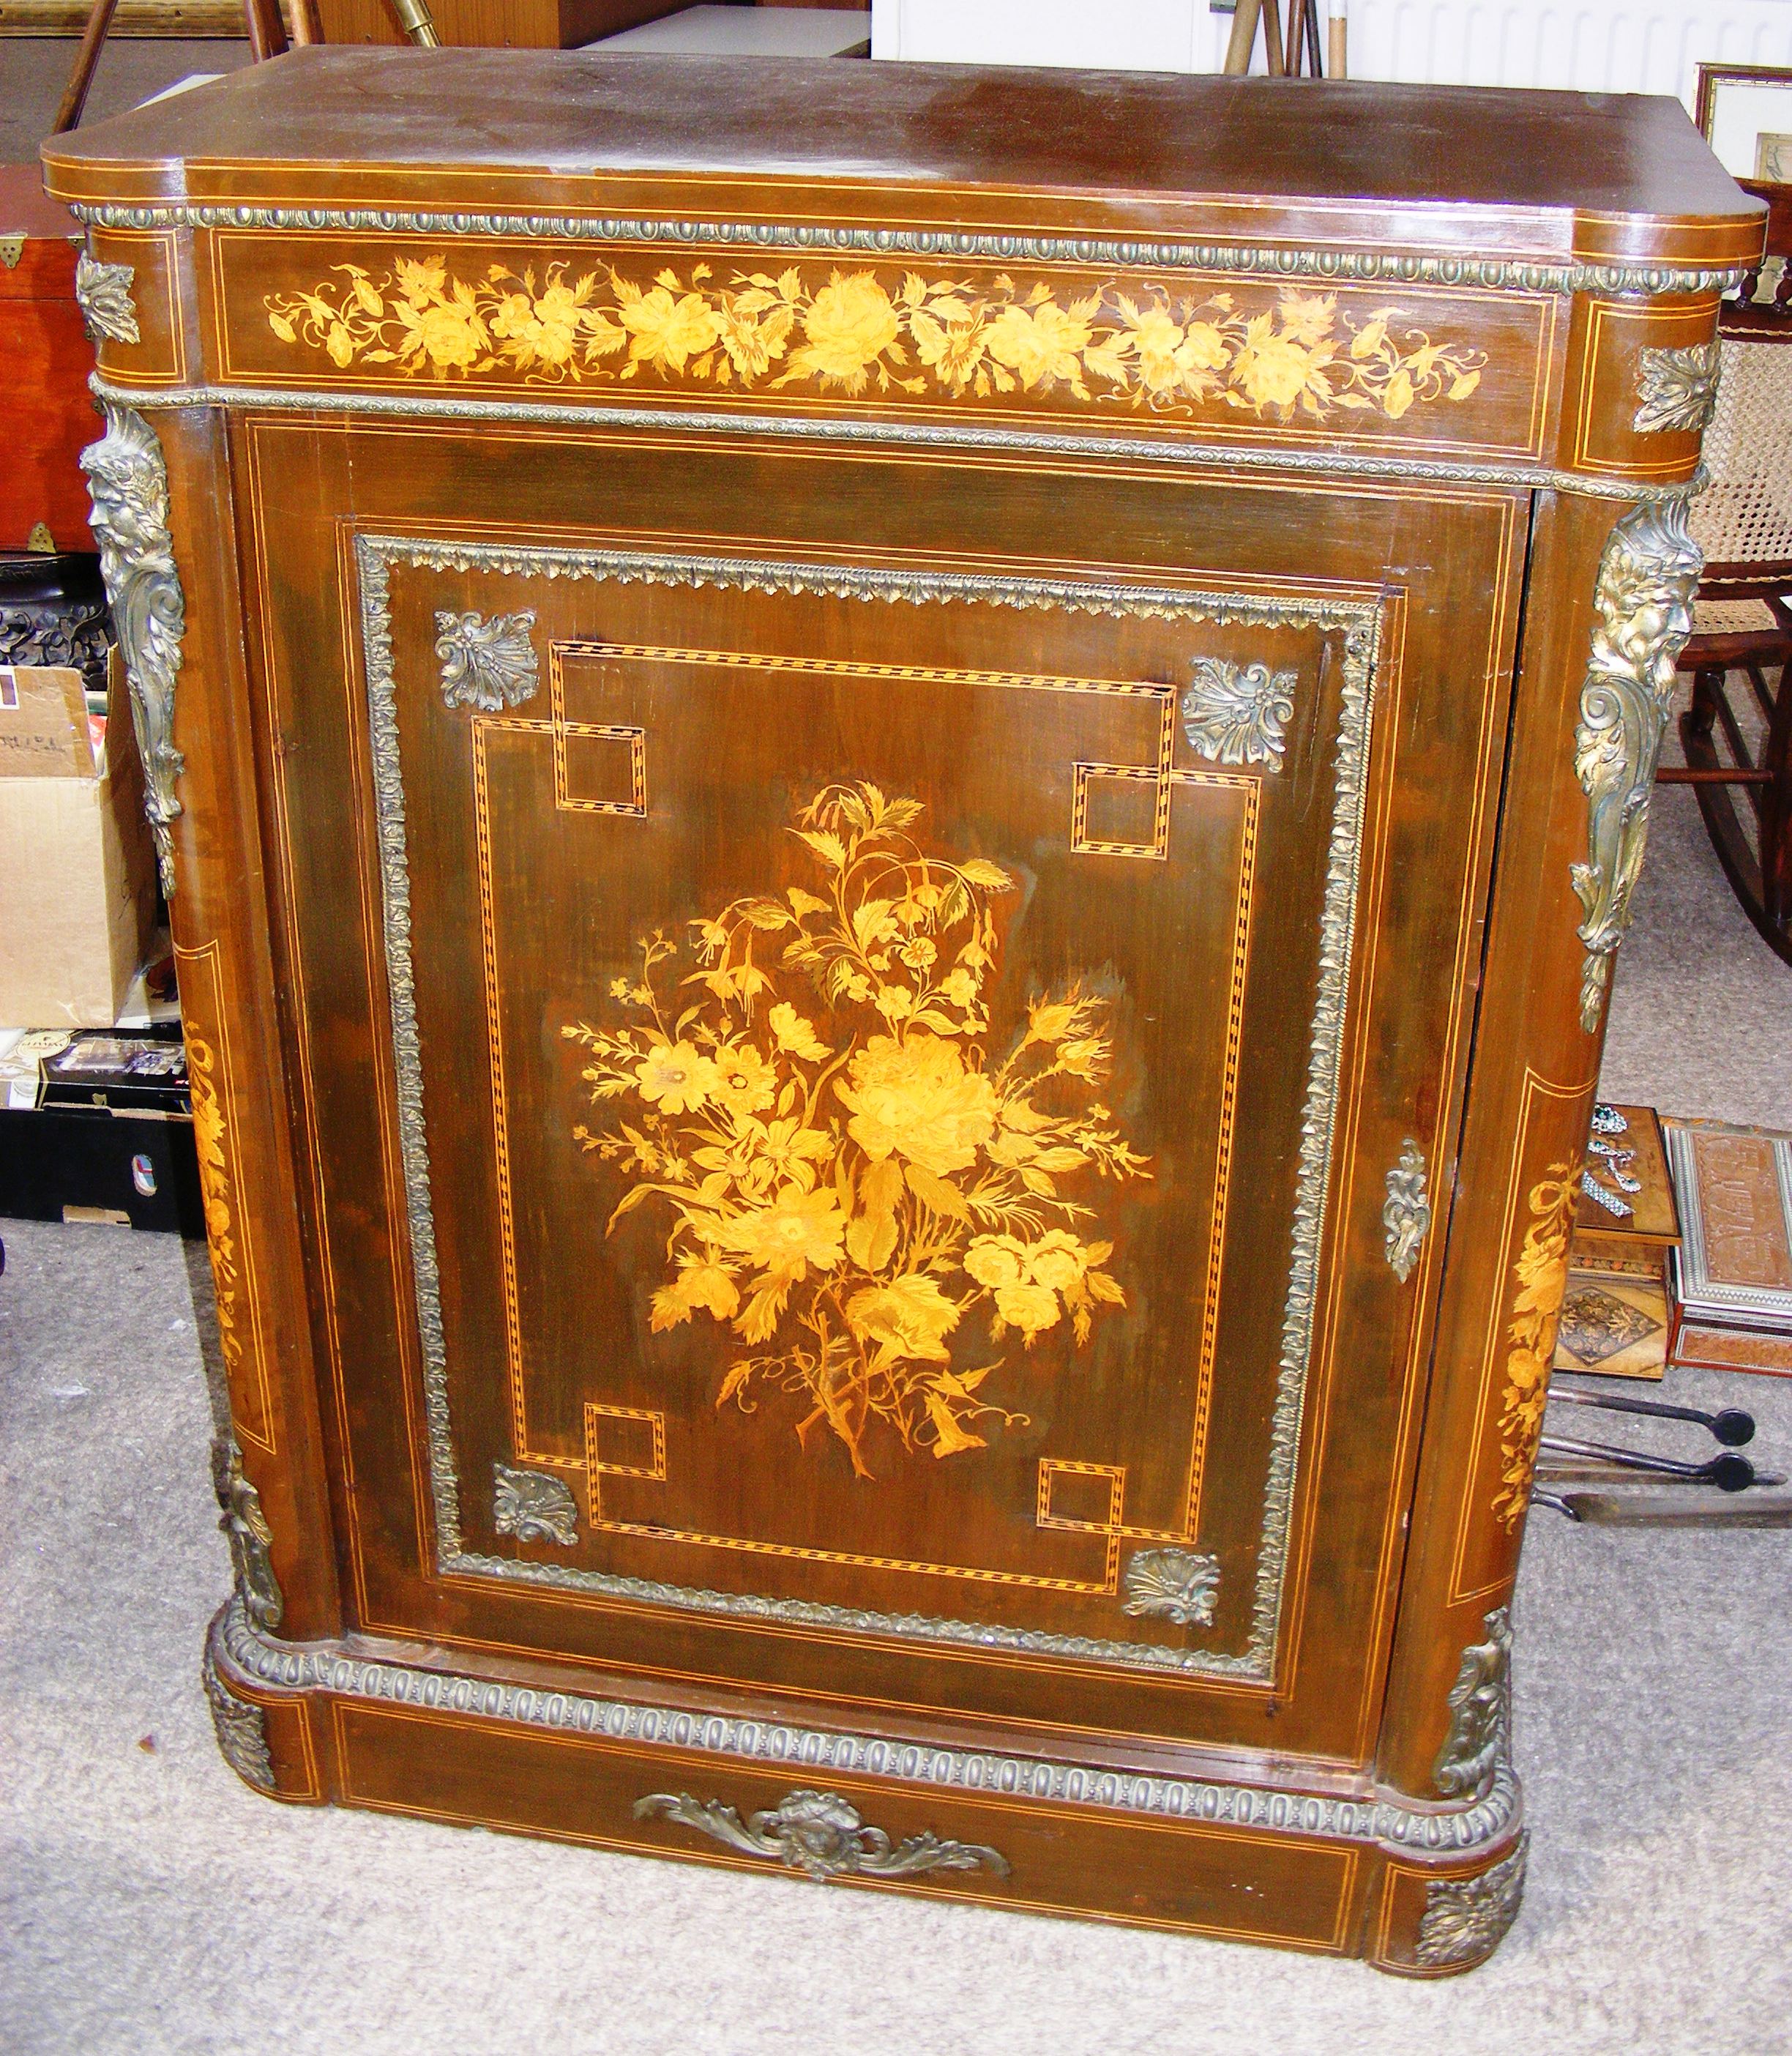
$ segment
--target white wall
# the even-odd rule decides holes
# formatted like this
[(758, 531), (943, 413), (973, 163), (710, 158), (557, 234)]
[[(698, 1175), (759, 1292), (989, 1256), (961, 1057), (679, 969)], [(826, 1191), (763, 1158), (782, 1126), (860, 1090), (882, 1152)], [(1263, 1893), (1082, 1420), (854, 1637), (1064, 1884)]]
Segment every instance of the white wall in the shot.
[[(1349, 0), (1351, 74), (1365, 78), (1679, 94), (1691, 109), (1699, 61), (1792, 65), (1792, 0)], [(922, 61), (1027, 63), (1176, 70), (1217, 70), (1230, 34), (1231, 16), (1210, 14), (1206, 0), (873, 0), (873, 56)]]

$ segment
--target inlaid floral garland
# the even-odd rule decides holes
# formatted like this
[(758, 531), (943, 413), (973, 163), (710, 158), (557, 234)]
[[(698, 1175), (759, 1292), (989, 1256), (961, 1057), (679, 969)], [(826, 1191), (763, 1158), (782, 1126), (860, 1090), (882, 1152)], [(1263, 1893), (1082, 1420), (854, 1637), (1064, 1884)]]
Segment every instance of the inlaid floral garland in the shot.
[(1494, 1501), (1494, 1514), (1510, 1529), (1518, 1526), (1528, 1509), (1567, 1278), (1569, 1243), (1578, 1186), (1570, 1165), (1553, 1165), (1546, 1176), (1533, 1185), (1528, 1196), (1529, 1224), (1514, 1269), (1518, 1291), (1514, 1301), (1501, 1413), (1501, 1487)]
[(1267, 306), (1241, 309), (1231, 292), (1178, 299), (1160, 287), (1105, 285), (1076, 298), (1047, 283), (929, 282), (911, 271), (890, 286), (873, 272), (831, 271), (818, 283), (796, 265), (780, 272), (736, 273), (724, 286), (707, 263), (661, 271), (645, 285), (605, 264), (571, 277), (562, 262), (516, 274), (496, 263), (473, 281), (450, 276), (445, 258), (399, 259), (385, 275), (343, 264), (313, 291), (267, 296), (269, 326), (282, 342), (323, 349), (338, 369), (390, 364), (402, 376), (466, 380), (495, 373), (539, 383), (622, 382), (641, 378), (775, 390), (803, 383), (855, 397), (869, 391), (958, 400), (1020, 393), (1116, 400), (1151, 409), (1217, 402), (1281, 421), (1353, 411), (1398, 421), (1416, 405), (1466, 400), (1478, 387), (1485, 354), (1403, 327), (1400, 308), (1376, 309), (1359, 324), (1340, 312), (1336, 295), (1283, 289)]
[[(985, 991), (1000, 945), (991, 901), (1016, 884), (996, 863), (929, 857), (910, 836), (922, 806), (862, 783), (825, 788), (798, 813), (795, 832), (816, 864), (819, 890), (743, 898), (692, 927), (685, 951), (660, 931), (641, 942), (641, 975), (614, 979), (610, 997), (634, 1018), (620, 1027), (570, 1023), (562, 1032), (590, 1053), (583, 1077), (612, 1121), (574, 1133), (628, 1184), (609, 1225), (647, 1203), (667, 1216), (669, 1279), (653, 1292), (650, 1327), (665, 1332), (704, 1314), (747, 1346), (729, 1366), (716, 1399), (751, 1413), (764, 1386), (795, 1394), (806, 1406), (798, 1437), (824, 1422), (869, 1478), (867, 1435), (875, 1422), (938, 1458), (986, 1445), (978, 1421), (1025, 1422), (981, 1394), (1014, 1334), (1029, 1350), (1041, 1335), (1067, 1327), (1078, 1350), (1088, 1343), (1098, 1308), (1127, 1303), (1107, 1267), (1114, 1245), (1080, 1232), (1095, 1212), (1076, 1192), (1151, 1176), (1098, 1094), (1112, 1063), (1107, 1002), (1079, 980), (1031, 1002), (1026, 1026), (999, 1062), (988, 1056)], [(681, 1010), (674, 994), (694, 986), (700, 996)], [(693, 968), (669, 984), (681, 953)]]

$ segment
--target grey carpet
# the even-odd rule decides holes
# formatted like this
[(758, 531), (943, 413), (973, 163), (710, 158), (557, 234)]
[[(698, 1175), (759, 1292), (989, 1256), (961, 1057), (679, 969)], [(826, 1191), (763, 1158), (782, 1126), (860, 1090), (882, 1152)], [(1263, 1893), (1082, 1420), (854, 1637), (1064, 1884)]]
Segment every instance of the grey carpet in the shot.
[[(1792, 2044), (1792, 1793), (1786, 1536), (1601, 1533), (1537, 1516), (1520, 1578), (1516, 1745), (1534, 1832), (1530, 1892), (1515, 1930), (1492, 1965), (1465, 1979), (1427, 1986), (1270, 1951), (738, 1876), (362, 1814), (282, 1809), (247, 1792), (218, 1756), (197, 1678), (201, 1635), (228, 1576), (208, 1486), (210, 1300), (202, 1258), (172, 1241), (109, 1229), (7, 1225), (0, 1334), (0, 2046), (17, 2056), (184, 2056), (273, 2047), (383, 2056), (440, 2046), (480, 2056), (754, 2056), (772, 2050), (839, 2056), (1054, 2056), (1448, 2050), (1452, 2056), (1561, 2049), (1583, 2056), (1709, 2056)], [(1792, 982), (1732, 907), (1684, 793), (1666, 793), (1617, 993), (1607, 1081), (1612, 1092), (1679, 1109), (1792, 1122)], [(1757, 1407), (1762, 1453), (1792, 1465), (1792, 1383), (1679, 1374), (1682, 1392)]]

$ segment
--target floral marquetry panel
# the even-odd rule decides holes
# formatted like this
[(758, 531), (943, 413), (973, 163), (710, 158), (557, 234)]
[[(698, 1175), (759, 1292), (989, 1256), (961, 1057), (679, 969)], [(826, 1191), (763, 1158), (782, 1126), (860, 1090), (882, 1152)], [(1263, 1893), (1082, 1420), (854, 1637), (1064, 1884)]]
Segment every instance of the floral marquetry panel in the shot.
[[(709, 564), (646, 550), (570, 559), (362, 539), (360, 567), (388, 902), (409, 891), (411, 1007), (424, 1109), (408, 1144), (428, 1162), (443, 1346), (436, 1400), (455, 1439), (499, 1402), (498, 1461), (564, 1477), (580, 1504), (578, 1552), (555, 1576), (710, 1589), (878, 1621), (937, 1615), (925, 1639), (957, 1645), (973, 1636), (1174, 1673), (1267, 1670), (1292, 1507), (1271, 1482), (1277, 1433), (1290, 1449), (1314, 1343), (1293, 1281), (1312, 1269), (1325, 1160), (1299, 1163), (1303, 1120), (1333, 1129), (1339, 1034), (1323, 998), (1322, 939), (1354, 924), (1348, 880), (1326, 877), (1318, 839), (1292, 880), (1265, 874), (1305, 833), (1283, 768), (1216, 764), (1188, 742), (1174, 687), (1213, 652), (1273, 661), (1324, 824), (1356, 840), (1381, 617), (1372, 599), (1311, 611), (1247, 595), (1228, 610), (1167, 589), (1081, 613), (1041, 583), (979, 576), (969, 601), (811, 560)], [(474, 721), (422, 697), (409, 653), (444, 595), (532, 608), (547, 678), (538, 698)], [(1247, 1080), (1240, 1044), (1263, 934), (1284, 928), (1312, 994), (1301, 1029)], [(1128, 1611), (1127, 1559), (1202, 1537), (1230, 1549), (1219, 1603)], [(430, 1124), (458, 1022), (482, 1018), (495, 1148)], [(484, 1489), (458, 1497), (460, 1548), (497, 1576), (559, 1556), (487, 1527)], [(1271, 1398), (1271, 1418), (1253, 1421), (1216, 1395), (1226, 1323), (1261, 1309), (1230, 1353)], [(1245, 1236), (1278, 1250), (1273, 1264), (1225, 1263)], [(1052, 666), (1026, 664), (1039, 626), (1052, 635)]]
[(992, 419), (1056, 416), (1119, 430), (1176, 428), (1229, 438), (1244, 435), (1482, 449), (1533, 459), (1544, 448), (1545, 371), (1557, 338), (1558, 308), (1550, 299), (1250, 281), (1210, 275), (971, 261), (891, 266), (717, 248), (693, 259), (642, 245), (499, 251), (474, 239), (389, 239), (353, 247), (285, 237), (278, 249), (225, 230), (214, 237), (220, 374), (234, 381), (514, 394), (561, 404), (675, 403), (919, 410)]

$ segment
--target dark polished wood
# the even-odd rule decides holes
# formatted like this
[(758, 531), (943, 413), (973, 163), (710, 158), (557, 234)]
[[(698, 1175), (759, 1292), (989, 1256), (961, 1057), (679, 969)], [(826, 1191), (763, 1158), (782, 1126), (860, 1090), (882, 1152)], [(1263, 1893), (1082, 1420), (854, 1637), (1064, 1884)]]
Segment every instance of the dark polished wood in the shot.
[(1575, 880), (1594, 831), (1574, 765), (1594, 635), (1636, 635), (1619, 547), (1667, 581), (1698, 433), (1636, 426), (1640, 353), (1708, 342), (1722, 284), (1758, 258), (1759, 217), (1667, 105), (1291, 82), (310, 49), (49, 151), (52, 189), (93, 209), (94, 254), (131, 269), (138, 337), (101, 354), (115, 447), (160, 451), (185, 610), (172, 834), (184, 1006), (217, 1117), (208, 1195), (243, 1476), (231, 1499), (242, 1585), (213, 1631), (207, 1686), (231, 1761), (262, 1789), (623, 1848), (1255, 1939), (1440, 1975), (1489, 1954), (1518, 1906), (1523, 1825), (1505, 1743), (1509, 1599), (1562, 1276), (1622, 897), (1589, 964)]

